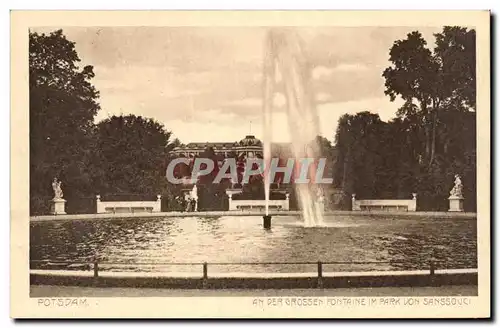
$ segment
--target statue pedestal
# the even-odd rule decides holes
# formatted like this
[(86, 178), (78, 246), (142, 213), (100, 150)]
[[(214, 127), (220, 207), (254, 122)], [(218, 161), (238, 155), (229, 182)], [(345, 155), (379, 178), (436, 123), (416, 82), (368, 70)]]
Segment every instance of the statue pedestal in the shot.
[(451, 196), (447, 199), (449, 199), (449, 212), (462, 212), (464, 211), (463, 206), (463, 202), (464, 198), (463, 197), (455, 196)]
[(51, 214), (55, 215), (62, 214), (66, 214), (65, 210), (65, 206), (66, 200), (62, 199), (52, 199), (51, 202)]

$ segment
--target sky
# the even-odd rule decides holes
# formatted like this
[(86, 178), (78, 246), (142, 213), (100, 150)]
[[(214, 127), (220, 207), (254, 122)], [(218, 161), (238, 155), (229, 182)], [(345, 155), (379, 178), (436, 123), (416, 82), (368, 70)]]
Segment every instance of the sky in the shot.
[[(228, 142), (240, 140), (250, 133), (259, 138), (262, 134), (262, 78), (265, 38), (268, 30), (263, 27), (62, 27), (67, 38), (74, 42), (81, 61), (80, 66), (90, 65), (94, 67), (95, 77), (92, 82), (100, 93), (101, 110), (96, 117), (96, 122), (113, 115), (132, 114), (154, 118), (183, 143), (194, 142)], [(402, 39), (410, 32), (416, 30), (421, 32), (432, 48), (434, 40), (433, 34), (440, 31), (442, 27), (324, 27), (304, 28), (295, 29), (303, 42), (311, 69), (312, 83), (320, 124), (320, 134), (333, 142), (339, 117), (346, 113), (354, 114), (361, 111), (377, 113), (386, 121), (394, 117), (402, 102), (398, 99), (393, 103), (384, 93), (383, 70), (389, 66), (389, 50), (395, 40)], [(273, 120), (273, 142), (288, 142), (290, 137), (286, 120), (283, 95), (276, 93)], [(33, 29), (38, 32), (49, 32), (61, 27), (45, 28)]]

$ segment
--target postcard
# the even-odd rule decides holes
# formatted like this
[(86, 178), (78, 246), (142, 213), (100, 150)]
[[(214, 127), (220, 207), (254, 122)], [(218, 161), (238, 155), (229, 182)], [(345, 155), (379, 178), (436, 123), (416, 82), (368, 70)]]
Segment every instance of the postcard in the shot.
[(488, 318), (490, 314), (490, 11), (11, 11), (11, 317), (24, 318)]

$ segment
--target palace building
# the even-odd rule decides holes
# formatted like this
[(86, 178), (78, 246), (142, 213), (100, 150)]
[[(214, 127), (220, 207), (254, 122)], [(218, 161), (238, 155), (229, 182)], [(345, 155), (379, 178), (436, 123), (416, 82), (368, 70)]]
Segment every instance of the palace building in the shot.
[[(244, 162), (247, 158), (252, 158), (256, 157), (263, 158), (263, 142), (253, 135), (247, 135), (242, 140), (234, 142), (194, 142), (174, 148), (171, 152), (175, 157), (185, 157), (191, 159), (202, 156), (209, 150), (215, 154), (215, 159), (217, 160), (219, 167), (223, 164), (224, 160), (228, 158), (235, 158), (240, 163)], [(293, 158), (293, 156), (290, 143), (271, 143), (271, 156), (283, 159)]]
[[(256, 157), (263, 158), (263, 142), (253, 135), (248, 135), (239, 141), (233, 142), (194, 142), (174, 148), (170, 153), (170, 157), (182, 157), (189, 158), (193, 164), (195, 158), (208, 156), (218, 162), (219, 169), (223, 165), (224, 161), (229, 158), (236, 158), (238, 167), (238, 181), (230, 184), (225, 192), (232, 201), (240, 197), (245, 185), (241, 180), (241, 173), (245, 164), (246, 159)], [(290, 143), (271, 143), (271, 157), (283, 159), (283, 166), (288, 159), (294, 157), (292, 151)], [(286, 183), (283, 179), (284, 173), (277, 173), (270, 189), (277, 194), (283, 194), (283, 197), (290, 192), (293, 184)], [(179, 171), (178, 178), (185, 179), (184, 186), (184, 191), (189, 194), (193, 186), (190, 180), (191, 174), (191, 168), (185, 167)], [(333, 165), (333, 161), (328, 161), (326, 165), (324, 176), (331, 177)], [(324, 192), (329, 195), (334, 189), (330, 186), (323, 186)]]
[[(227, 158), (233, 158), (237, 159), (238, 163), (243, 163), (246, 159), (256, 157), (263, 158), (263, 142), (253, 135), (248, 135), (239, 141), (233, 142), (194, 142), (174, 148), (170, 154), (174, 157), (185, 157), (193, 160), (198, 157), (204, 157), (209, 150), (211, 157), (217, 161), (220, 168)], [(290, 143), (271, 143), (271, 158), (282, 158), (284, 166), (288, 159), (294, 157)], [(331, 171), (327, 175), (331, 176), (332, 162), (326, 165), (327, 171)]]
[(247, 135), (244, 139), (234, 142), (193, 142), (183, 146), (174, 148), (172, 153), (181, 156), (191, 158), (199, 156), (208, 149), (211, 148), (216, 154), (222, 158), (234, 157), (239, 158), (243, 156), (248, 157), (263, 156), (263, 143), (253, 135)]

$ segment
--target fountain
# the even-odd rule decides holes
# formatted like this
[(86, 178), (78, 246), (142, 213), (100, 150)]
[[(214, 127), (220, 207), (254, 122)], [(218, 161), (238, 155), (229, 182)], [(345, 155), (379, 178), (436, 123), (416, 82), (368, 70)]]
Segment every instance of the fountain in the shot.
[[(263, 139), (265, 168), (269, 167), (271, 156), (272, 123), (273, 100), (277, 86), (281, 82), (284, 88), (283, 92), (286, 100), (286, 109), (293, 153), (296, 164), (303, 159), (316, 159), (321, 155), (317, 144), (313, 142), (319, 134), (319, 120), (314, 101), (314, 96), (310, 81), (311, 71), (306, 59), (307, 57), (299, 37), (293, 30), (284, 28), (269, 30), (266, 40), (263, 77), (264, 81), (263, 110), (264, 128)], [(304, 221), (306, 227), (322, 225), (323, 221), (323, 214), (318, 200), (313, 197), (319, 190), (311, 183), (296, 183), (295, 186)], [(269, 199), (270, 175), (267, 171), (264, 176), (266, 205)], [(276, 74), (281, 73), (282, 81), (277, 81)], [(266, 207), (266, 216), (269, 216), (267, 205)]]

